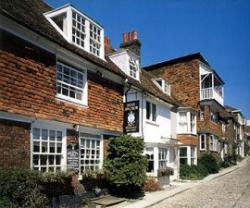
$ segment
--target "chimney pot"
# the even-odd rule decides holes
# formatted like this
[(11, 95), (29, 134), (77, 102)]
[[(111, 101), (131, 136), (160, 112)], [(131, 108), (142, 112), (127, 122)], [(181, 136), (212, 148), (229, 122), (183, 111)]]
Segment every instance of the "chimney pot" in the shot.
[(123, 34), (123, 43), (126, 43), (128, 40), (128, 35), (125, 31)]

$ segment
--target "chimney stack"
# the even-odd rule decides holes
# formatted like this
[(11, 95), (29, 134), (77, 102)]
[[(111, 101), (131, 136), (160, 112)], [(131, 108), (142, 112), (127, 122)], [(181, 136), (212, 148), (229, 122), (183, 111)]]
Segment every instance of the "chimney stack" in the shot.
[(114, 52), (115, 51), (112, 46), (109, 38), (108, 37), (104, 37), (104, 41), (105, 53), (107, 55)]
[(120, 46), (120, 48), (128, 49), (136, 54), (139, 58), (140, 61), (140, 56), (141, 44), (138, 38), (137, 32), (135, 31), (131, 31), (133, 32), (124, 32), (122, 36), (123, 42)]

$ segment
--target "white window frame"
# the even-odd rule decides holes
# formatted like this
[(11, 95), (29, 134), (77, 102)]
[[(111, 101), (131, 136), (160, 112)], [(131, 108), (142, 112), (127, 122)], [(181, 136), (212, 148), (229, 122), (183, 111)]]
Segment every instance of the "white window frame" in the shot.
[(101, 29), (99, 27), (92, 23), (89, 23), (89, 30), (90, 40), (89, 45), (90, 49), (89, 47), (90, 53), (91, 53), (99, 57), (100, 56), (101, 42)]
[(196, 115), (194, 113), (190, 112), (190, 132), (193, 134), (197, 133), (196, 132)]
[[(80, 14), (77, 11), (73, 10), (72, 13), (72, 42), (79, 47), (83, 48), (84, 50), (86, 43), (86, 19)], [(75, 13), (76, 17), (74, 19), (74, 15)], [(75, 23), (77, 25), (74, 25), (74, 21)], [(76, 41), (79, 40), (79, 43)]]
[(134, 59), (130, 57), (129, 60), (129, 74), (132, 78), (137, 79), (138, 79), (138, 67), (136, 61), (135, 59), (134, 61)]
[[(195, 165), (196, 163), (196, 148), (191, 146), (190, 149), (190, 163), (191, 165)], [(192, 154), (193, 152), (193, 156)]]
[(165, 169), (167, 168), (168, 156), (169, 152), (168, 148), (159, 148), (158, 151), (158, 157), (159, 169)]
[[(189, 148), (186, 146), (181, 146), (183, 147), (179, 147), (179, 161), (182, 159), (186, 159), (186, 164), (189, 164), (188, 154), (189, 156), (188, 152)], [(181, 149), (185, 149), (184, 148), (186, 149), (186, 156), (181, 156)], [(181, 165), (181, 162), (180, 163)]]
[[(151, 122), (156, 123), (157, 121), (157, 105), (154, 103), (150, 101), (146, 100), (146, 113), (145, 117), (146, 115), (146, 120)], [(149, 114), (150, 114), (148, 119), (147, 117), (147, 103), (149, 103), (149, 107), (150, 111)], [(155, 106), (155, 111), (153, 114), (153, 106)]]
[[(206, 150), (206, 134), (201, 134), (200, 137), (200, 150), (202, 151)], [(204, 136), (204, 148), (202, 148), (202, 136)]]
[[(188, 117), (187, 113), (189, 112), (183, 111), (179, 112), (178, 113), (178, 133), (188, 133)], [(184, 115), (185, 113), (185, 121), (183, 121), (182, 122), (181, 117), (180, 115), (182, 114)]]
[(214, 135), (209, 135), (209, 149), (210, 151), (214, 151)]
[[(53, 123), (39, 122), (40, 121), (33, 123), (31, 127), (31, 140), (30, 144), (31, 156), (30, 161), (31, 169), (35, 169), (38, 168), (38, 171), (42, 171), (42, 168), (46, 168), (46, 172), (50, 171), (50, 168), (54, 168), (52, 172), (56, 172), (58, 167), (60, 167), (60, 171), (65, 171), (66, 169), (66, 142), (67, 144), (66, 137), (66, 128), (62, 126), (51, 124)], [(56, 136), (57, 132), (61, 132), (62, 134), (62, 140), (58, 142), (56, 137), (53, 141), (51, 138), (51, 134), (50, 133), (54, 131), (56, 133), (55, 136)], [(35, 128), (40, 130), (40, 135), (39, 139), (34, 139), (34, 132)], [(33, 147), (34, 142), (39, 142), (39, 152), (35, 152), (34, 149), (34, 145)], [(33, 164), (33, 158), (35, 155), (39, 155), (38, 164), (36, 165)], [(47, 156), (47, 160), (45, 165), (41, 165), (41, 156)], [(47, 139), (42, 139), (42, 130), (47, 130)], [(47, 143), (47, 151), (45, 152), (42, 151), (42, 143)], [(54, 164), (50, 165), (49, 162), (49, 156), (54, 156)], [(60, 165), (56, 165), (56, 156), (60, 156), (59, 155), (61, 156)], [(50, 152), (50, 145), (52, 144), (55, 143), (55, 147), (54, 145), (55, 150), (54, 153)], [(57, 153), (57, 145), (61, 143), (61, 153)]]
[[(88, 134), (84, 132), (79, 132), (79, 160), (80, 158), (79, 165), (80, 175), (86, 172), (91, 171), (98, 170), (102, 169), (103, 159), (103, 140), (102, 136), (98, 135), (94, 135)], [(87, 141), (89, 141), (89, 145), (87, 148)], [(99, 151), (99, 153), (98, 158), (96, 152)], [(97, 148), (97, 144), (99, 143), (99, 148)], [(94, 147), (94, 149), (92, 145), (93, 143), (95, 144)], [(93, 156), (92, 151), (94, 151), (94, 155)], [(84, 145), (83, 145), (82, 141), (84, 141)], [(89, 154), (87, 154), (87, 151), (89, 151)], [(93, 163), (91, 162), (92, 160), (93, 162)], [(97, 162), (98, 160), (98, 164)]]
[[(155, 82), (157, 85), (165, 94), (170, 95), (171, 93), (171, 85), (169, 85), (167, 81), (165, 79), (159, 78), (154, 80), (156, 81)], [(161, 83), (161, 84), (159, 83), (160, 81)]]
[[(196, 118), (196, 114), (192, 111), (184, 110), (180, 110), (177, 114), (177, 133), (180, 134), (190, 134), (197, 135)], [(181, 122), (181, 118), (180, 114), (186, 114), (185, 118), (186, 118), (186, 128), (185, 130), (182, 126), (181, 128), (181, 123), (185, 123), (185, 122)], [(192, 124), (191, 122), (192, 114), (193, 116)], [(193, 128), (191, 128), (191, 125), (193, 125)]]
[[(80, 11), (70, 5), (66, 7), (57, 9), (44, 13), (44, 14), (47, 19), (64, 38), (70, 43), (100, 58), (104, 60), (104, 30), (102, 26), (85, 15)], [(91, 37), (90, 32), (90, 24), (91, 24), (100, 29), (100, 41), (98, 46), (99, 48), (99, 55), (90, 51), (90, 40), (94, 40), (95, 39)], [(64, 19), (63, 26), (64, 27), (63, 32), (60, 28), (53, 20), (53, 18), (58, 16), (59, 15), (63, 14), (64, 13), (66, 14), (66, 18)], [(80, 28), (79, 26), (78, 28), (76, 23), (76, 28), (74, 27), (73, 22), (73, 13), (75, 13), (80, 17), (82, 17), (79, 19), (84, 19), (84, 22), (80, 21)], [(73, 28), (75, 29), (77, 28), (78, 33), (78, 37), (79, 43), (77, 43), (76, 38), (74, 42), (74, 40), (73, 36), (77, 37), (76, 32), (74, 35), (73, 32)], [(82, 40), (84, 44), (84, 47), (81, 43)], [(94, 42), (97, 43), (97, 41)]]
[[(56, 92), (56, 97), (67, 101), (83, 105), (87, 106), (88, 104), (88, 99), (87, 101), (88, 96), (87, 83), (87, 70), (85, 69), (79, 69), (70, 65), (57, 61), (57, 72), (56, 83), (57, 87)], [(78, 74), (82, 75), (83, 79), (82, 81), (83, 83), (83, 88), (73, 85), (62, 80), (58, 80), (58, 77), (60, 72), (58, 72), (59, 68), (58, 70), (59, 65), (62, 69), (66, 67), (71, 71), (73, 71)], [(62, 94), (62, 88), (64, 87), (61, 87), (61, 93), (58, 93), (58, 86), (60, 85), (64, 85), (68, 87), (68, 88), (72, 88), (78, 91), (81, 91), (82, 93), (82, 99), (73, 98)], [(64, 73), (60, 73), (62, 74)], [(63, 76), (65, 75), (61, 75)], [(69, 78), (70, 80), (70, 77)], [(78, 80), (77, 81), (78, 83)]]
[(144, 152), (147, 157), (147, 161), (149, 162), (153, 162), (153, 170), (152, 168), (151, 172), (147, 172), (147, 173), (154, 174), (155, 170), (154, 163), (155, 165), (155, 161), (154, 148), (152, 147), (146, 147), (144, 151)]

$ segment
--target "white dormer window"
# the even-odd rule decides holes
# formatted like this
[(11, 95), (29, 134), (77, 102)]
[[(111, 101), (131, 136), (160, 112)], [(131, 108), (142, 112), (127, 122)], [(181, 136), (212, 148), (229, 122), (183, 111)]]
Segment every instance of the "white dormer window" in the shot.
[(136, 61), (130, 58), (129, 63), (130, 76), (136, 79), (137, 79), (137, 68)]
[(98, 27), (93, 24), (90, 24), (90, 52), (98, 56), (100, 55), (101, 39), (101, 31)]
[(58, 9), (53, 10), (44, 14), (45, 16), (52, 25), (68, 42), (73, 44), (82, 49), (100, 58), (104, 59), (104, 29), (100, 25), (84, 14), (72, 6), (68, 4)]
[(73, 12), (72, 19), (72, 41), (79, 46), (83, 48), (84, 48), (85, 36), (86, 38), (85, 29), (85, 18), (81, 15), (76, 12)]
[(160, 79), (156, 79), (155, 82), (156, 82), (158, 87), (165, 93), (169, 95), (170, 95), (171, 91), (170, 85), (167, 83), (167, 81), (161, 78)]

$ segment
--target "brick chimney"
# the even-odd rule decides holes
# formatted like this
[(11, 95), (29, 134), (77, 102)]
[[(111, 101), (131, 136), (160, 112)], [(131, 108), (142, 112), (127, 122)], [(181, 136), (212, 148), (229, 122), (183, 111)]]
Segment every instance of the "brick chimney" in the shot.
[(115, 51), (112, 46), (109, 38), (108, 37), (104, 37), (104, 41), (105, 55), (108, 55), (114, 52)]
[(140, 56), (141, 44), (139, 40), (138, 39), (137, 32), (135, 31), (131, 31), (133, 32), (124, 32), (123, 35), (123, 42), (120, 46), (120, 48), (128, 49), (136, 54), (139, 58), (140, 61)]

